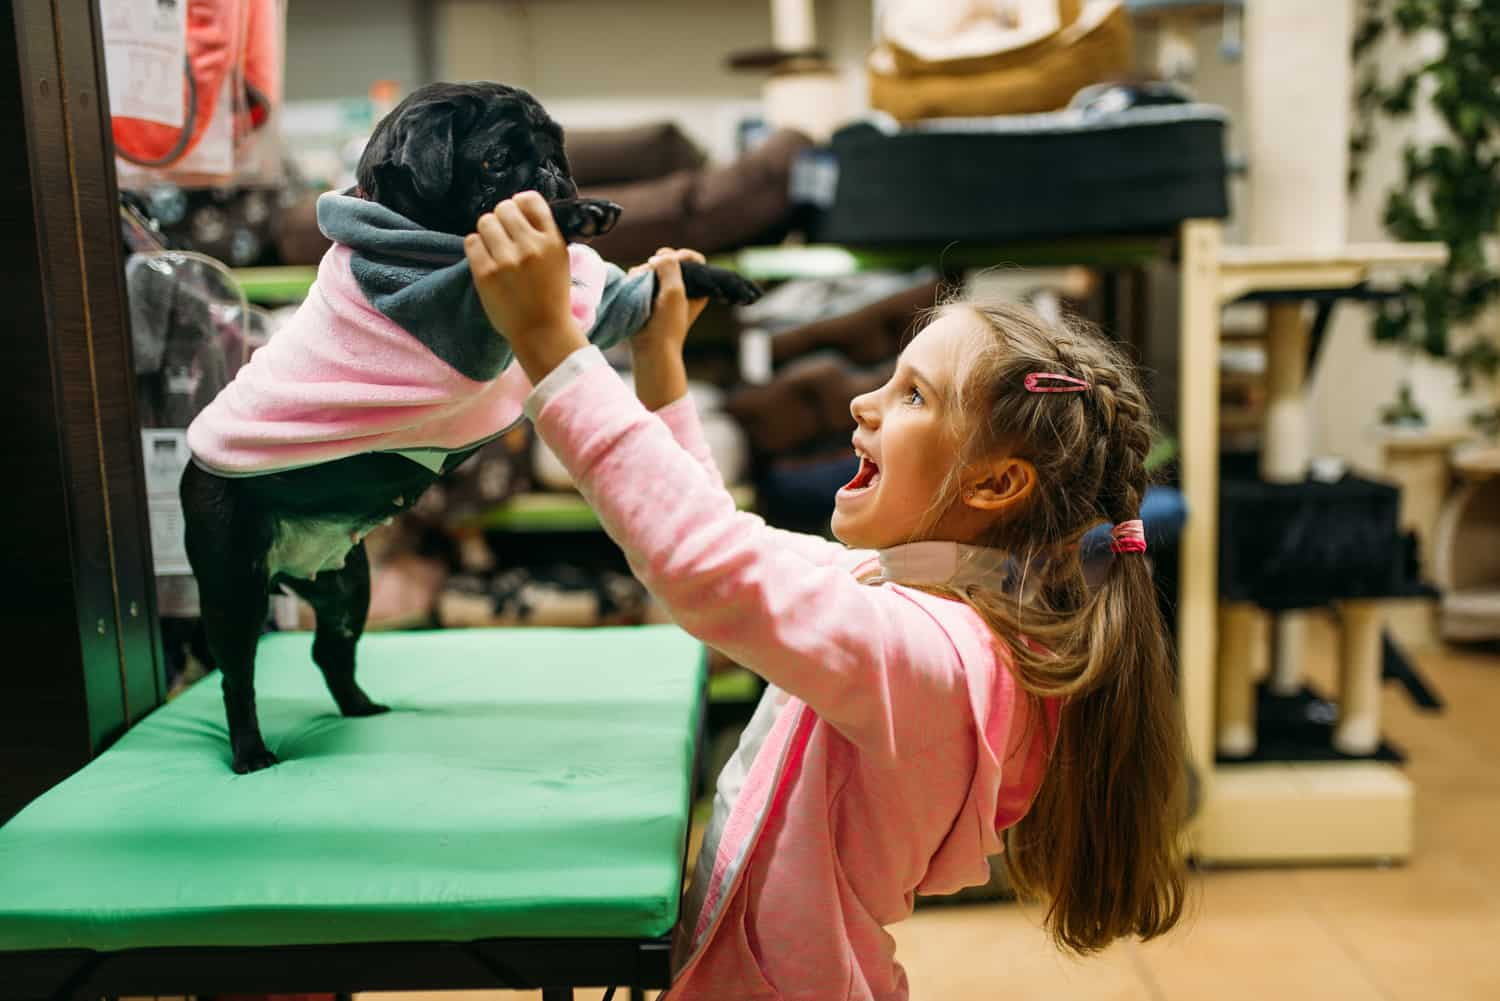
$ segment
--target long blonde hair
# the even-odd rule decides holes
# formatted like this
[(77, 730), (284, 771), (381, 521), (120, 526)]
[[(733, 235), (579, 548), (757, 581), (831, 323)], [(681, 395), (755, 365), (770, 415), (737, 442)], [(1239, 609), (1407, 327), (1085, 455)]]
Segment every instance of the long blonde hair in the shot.
[[(1168, 640), (1145, 555), (1117, 554), (1096, 588), (1086, 585), (1078, 548), (1081, 538), (1096, 525), (1136, 519), (1149, 478), (1144, 464), (1152, 442), (1153, 420), (1130, 361), (1095, 328), (1073, 318), (1051, 325), (1032, 309), (1012, 303), (956, 301), (937, 307), (937, 314), (968, 313), (980, 331), (955, 387), (956, 407), (971, 417), (946, 499), (957, 497), (956, 473), (987, 457), (1009, 454), (1034, 465), (1037, 483), (1024, 509), (997, 522), (982, 544), (1007, 550), (1043, 577), (1034, 597), (927, 588), (968, 603), (985, 619), (1009, 652), (1015, 676), (1038, 710), (1043, 697), (1061, 700), (1052, 758), (1029, 813), (1007, 833), (1006, 865), (1017, 892), (1046, 900), (1046, 927), (1058, 947), (1081, 955), (1097, 951), (1123, 936), (1151, 938), (1168, 931), (1181, 916), (1186, 886), (1177, 841), (1185, 814), (1185, 753)], [(1034, 372), (1061, 373), (1088, 382), (1087, 391), (1061, 393), (1030, 393), (1023, 381)]]

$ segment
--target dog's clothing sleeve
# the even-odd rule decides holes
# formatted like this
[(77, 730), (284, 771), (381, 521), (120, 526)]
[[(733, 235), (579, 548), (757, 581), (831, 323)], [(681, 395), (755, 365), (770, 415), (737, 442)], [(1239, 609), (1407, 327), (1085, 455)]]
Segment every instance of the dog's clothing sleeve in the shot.
[[(327, 194), (320, 199), (320, 222), (337, 243), (326, 253), (305, 303), (188, 427), (188, 443), (198, 464), (220, 475), (241, 476), (278, 472), (369, 452), (386, 451), (429, 455), (466, 449), (501, 434), (522, 417), (522, 405), (531, 388), (503, 337), (496, 334), (479, 306), (460, 237), (423, 230), (383, 206), (350, 196)], [(569, 246), (572, 315), (594, 344), (608, 346), (639, 329), (649, 316), (653, 286), (649, 272), (630, 277), (586, 246)]]

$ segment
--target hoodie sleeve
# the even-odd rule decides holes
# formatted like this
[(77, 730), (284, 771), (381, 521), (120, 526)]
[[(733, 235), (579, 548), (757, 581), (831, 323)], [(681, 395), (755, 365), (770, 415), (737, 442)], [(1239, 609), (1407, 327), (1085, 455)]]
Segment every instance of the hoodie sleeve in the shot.
[(737, 511), (732, 499), (674, 439), (665, 422), (646, 411), (607, 365), (592, 365), (575, 374), (566, 385), (527, 402), (540, 436), (561, 460), (643, 583), (664, 603), (679, 626), (800, 699), (862, 749), (892, 761), (973, 726), (962, 664), (954, 642), (931, 614), (899, 588), (861, 586), (843, 566), (820, 562), (789, 545), (755, 516)]

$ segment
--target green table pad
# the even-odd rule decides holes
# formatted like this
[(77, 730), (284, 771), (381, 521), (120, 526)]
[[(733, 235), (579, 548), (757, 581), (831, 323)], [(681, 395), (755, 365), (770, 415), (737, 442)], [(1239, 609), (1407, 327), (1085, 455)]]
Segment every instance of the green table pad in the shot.
[(212, 675), (133, 727), (112, 748), (0, 827), (0, 950), (316, 944), (395, 941), (470, 941), (486, 938), (653, 938), (667, 934), (677, 921), (693, 762), (706, 668), (699, 643), (672, 626), (589, 630), (498, 629), (366, 635), (359, 646), (360, 683), (394, 711), (362, 720), (340, 717), (312, 660), (308, 633), (265, 636), (256, 665), (259, 715), (268, 745), (283, 763), (242, 777), (231, 772), (218, 675)]

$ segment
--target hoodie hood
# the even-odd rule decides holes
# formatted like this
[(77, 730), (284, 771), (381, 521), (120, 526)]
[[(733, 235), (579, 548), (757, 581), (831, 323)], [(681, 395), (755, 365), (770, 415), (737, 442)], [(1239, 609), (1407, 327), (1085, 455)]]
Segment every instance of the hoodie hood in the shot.
[(936, 610), (937, 601), (923, 604), (938, 614), (966, 664), (999, 661), (993, 671), (967, 671), (965, 678), (969, 705), (973, 714), (976, 762), (968, 797), (958, 818), (931, 859), (928, 871), (917, 891), (924, 894), (944, 895), (988, 880), (988, 858), (1004, 850), (1003, 832), (1017, 823), (1030, 808), (1043, 779), (1056, 734), (1060, 700), (1042, 700), (1043, 713), (1015, 680), (1009, 651), (971, 610), (950, 600), (948, 609)]

